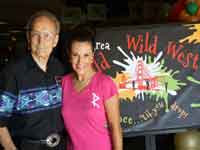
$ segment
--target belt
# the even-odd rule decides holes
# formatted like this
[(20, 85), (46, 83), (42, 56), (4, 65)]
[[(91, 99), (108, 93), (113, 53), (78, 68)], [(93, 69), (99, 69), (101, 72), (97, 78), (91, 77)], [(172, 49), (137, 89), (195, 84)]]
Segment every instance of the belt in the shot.
[(61, 136), (59, 134), (55, 133), (52, 134), (49, 135), (49, 137), (48, 135), (46, 139), (37, 140), (33, 139), (26, 139), (26, 138), (22, 140), (29, 143), (38, 144), (43, 144), (47, 146), (47, 147), (51, 147), (51, 148), (55, 147), (59, 145), (61, 141)]

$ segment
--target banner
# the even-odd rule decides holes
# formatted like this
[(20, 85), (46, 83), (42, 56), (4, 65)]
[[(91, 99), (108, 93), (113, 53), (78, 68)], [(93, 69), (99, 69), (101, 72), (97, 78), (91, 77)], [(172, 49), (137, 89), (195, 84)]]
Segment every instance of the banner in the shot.
[(200, 52), (200, 24), (167, 24), (163, 25), (146, 26), (130, 27), (124, 27), (101, 29), (97, 31), (95, 54), (95, 61), (94, 63), (97, 70), (102, 71), (111, 76), (117, 85), (121, 104), (121, 123), (125, 136), (129, 136), (148, 133), (164, 132), (176, 129), (195, 128), (200, 127), (200, 60), (199, 56)]

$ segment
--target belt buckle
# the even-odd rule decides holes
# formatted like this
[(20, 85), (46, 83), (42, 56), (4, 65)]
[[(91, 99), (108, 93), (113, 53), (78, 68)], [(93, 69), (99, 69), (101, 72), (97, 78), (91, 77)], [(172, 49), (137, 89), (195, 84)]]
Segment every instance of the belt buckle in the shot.
[(59, 134), (55, 133), (51, 134), (46, 138), (46, 145), (50, 147), (55, 147), (60, 143), (60, 139), (61, 139)]

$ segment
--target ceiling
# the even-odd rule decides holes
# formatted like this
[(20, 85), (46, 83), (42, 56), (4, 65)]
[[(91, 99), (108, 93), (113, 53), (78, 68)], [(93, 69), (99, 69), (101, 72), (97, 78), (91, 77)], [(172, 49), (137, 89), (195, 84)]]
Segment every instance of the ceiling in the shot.
[(95, 2), (93, 3), (100, 2), (104, 2), (107, 0), (0, 0), (0, 25), (2, 25), (4, 21), (5, 22), (10, 25), (20, 26), (24, 26), (31, 15), (32, 14), (38, 10), (45, 9), (47, 9), (53, 12), (58, 16), (60, 16), (62, 13), (63, 8), (67, 6), (68, 7), (80, 5), (86, 2)]
[[(106, 4), (108, 8), (107, 7), (108, 11), (110, 9), (113, 14), (111, 15), (117, 15), (114, 13), (123, 13), (123, 10), (126, 10), (126, 6), (124, 7), (125, 3), (130, 2), (137, 2), (141, 5), (142, 1), (175, 1), (173, 0), (118, 0), (67, 0), (0, 0), (0, 48), (3, 47), (7, 47), (8, 43), (12, 37), (12, 35), (25, 38), (25, 27), (28, 20), (31, 15), (35, 12), (42, 9), (47, 9), (51, 11), (57, 15), (64, 22), (61, 17), (65, 15), (65, 9), (67, 9), (71, 7), (78, 7), (76, 6), (83, 8), (86, 4), (87, 3), (104, 3)], [(120, 20), (117, 16), (117, 21), (120, 22)], [(112, 21), (110, 18), (108, 24)], [(65, 27), (64, 24), (63, 22), (63, 27)], [(113, 22), (115, 23), (115, 19)]]
[[(18, 27), (25, 26), (26, 23), (28, 19), (31, 15), (34, 12), (41, 9), (48, 9), (57, 14), (58, 15), (60, 15), (61, 11), (61, 8), (65, 5), (64, 2), (65, 1), (59, 0), (1, 0), (0, 3), (0, 25), (3, 26), (13, 26)], [(3, 24), (5, 25), (2, 25)]]
[(0, 35), (4, 34), (4, 32), (20, 30), (23, 30), (30, 16), (35, 12), (39, 10), (46, 9), (50, 10), (54, 13), (59, 17), (61, 17), (64, 11), (64, 9), (71, 7), (76, 6), (80, 7), (83, 3), (91, 2), (95, 3), (109, 1), (107, 0), (0, 0)]
[[(122, 13), (122, 4), (129, 1), (137, 1), (140, 3), (145, 0), (119, 0), (121, 1), (113, 0), (0, 0), (0, 33), (7, 31), (16, 30), (20, 29), (20, 30), (24, 29), (25, 26), (29, 17), (35, 12), (42, 9), (47, 9), (53, 12), (59, 17), (61, 17), (64, 11), (64, 9), (76, 5), (83, 6), (84, 3), (91, 3), (89, 2), (96, 3), (106, 3), (112, 7), (114, 8), (114, 5), (119, 5), (116, 8), (115, 12), (120, 13)], [(150, 0), (153, 1), (172, 1), (170, 0)]]

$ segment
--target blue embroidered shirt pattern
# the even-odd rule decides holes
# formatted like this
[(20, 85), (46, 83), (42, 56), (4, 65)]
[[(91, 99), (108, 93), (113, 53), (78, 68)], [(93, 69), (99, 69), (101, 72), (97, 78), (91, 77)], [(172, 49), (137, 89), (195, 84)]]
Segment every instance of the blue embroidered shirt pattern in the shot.
[(14, 105), (16, 104), (17, 100), (17, 96), (15, 96), (7, 92), (3, 92), (0, 96), (0, 116), (10, 116), (13, 111)]
[(8, 93), (3, 93), (0, 98), (0, 115), (6, 116), (4, 115), (9, 115), (12, 113), (28, 113), (44, 110), (61, 106), (61, 87), (57, 85), (54, 85), (54, 86), (43, 88), (39, 88), (26, 90), (20, 91), (18, 97), (16, 97)]

